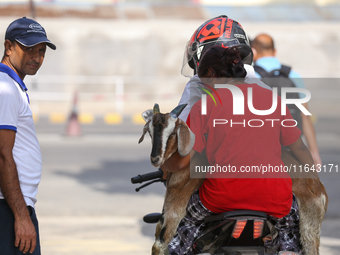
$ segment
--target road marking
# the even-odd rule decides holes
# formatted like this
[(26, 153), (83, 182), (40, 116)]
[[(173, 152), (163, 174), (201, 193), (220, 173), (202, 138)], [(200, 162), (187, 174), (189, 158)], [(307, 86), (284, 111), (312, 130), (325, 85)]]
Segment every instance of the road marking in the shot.
[(314, 114), (310, 116), (311, 122), (315, 125), (317, 123), (318, 117)]
[(37, 123), (39, 119), (39, 116), (36, 114), (32, 114), (33, 119), (34, 123)]
[(51, 123), (64, 123), (66, 121), (66, 117), (65, 114), (59, 113), (53, 113), (49, 115), (49, 119)]
[(120, 124), (122, 121), (122, 116), (119, 114), (114, 113), (110, 113), (105, 115), (104, 120), (106, 124)]
[(141, 135), (137, 134), (92, 134), (76, 137), (70, 139), (70, 137), (59, 134), (37, 134), (38, 139), (40, 143), (49, 143), (53, 142), (58, 143), (65, 143), (77, 145), (86, 143), (101, 144), (105, 143), (114, 144), (121, 146), (128, 146), (137, 145), (140, 147), (150, 148), (150, 143), (142, 143), (138, 145), (138, 141)]
[(94, 117), (92, 114), (82, 113), (83, 114), (79, 114), (78, 119), (80, 123), (85, 124), (91, 124), (93, 123), (95, 118)]
[(143, 125), (145, 124), (145, 122), (141, 115), (142, 114), (136, 114), (132, 116), (132, 121), (134, 124)]

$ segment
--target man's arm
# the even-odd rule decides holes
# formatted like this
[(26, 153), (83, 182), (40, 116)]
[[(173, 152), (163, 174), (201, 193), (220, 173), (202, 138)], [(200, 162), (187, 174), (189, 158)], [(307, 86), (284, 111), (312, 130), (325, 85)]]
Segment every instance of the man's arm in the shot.
[(35, 228), (32, 222), (20, 188), (18, 174), (12, 152), (15, 140), (16, 131), (3, 129), (0, 132), (0, 185), (1, 191), (6, 201), (10, 207), (14, 215), (15, 220), (14, 224), (15, 236), (15, 246), (19, 248), (20, 251), (33, 253), (36, 246), (36, 233)]
[(303, 164), (301, 165), (307, 165), (311, 168), (314, 164), (313, 159), (310, 152), (303, 142), (301, 138), (298, 138), (298, 140), (292, 144), (288, 146), (289, 148), (297, 159)]
[[(322, 163), (317, 144), (316, 140), (316, 136), (314, 127), (312, 122), (310, 116), (304, 115), (306, 114), (301, 113), (302, 117), (302, 128), (303, 133), (306, 138), (307, 143), (311, 154), (316, 165), (320, 164), (319, 165), (321, 166)], [(308, 106), (307, 103), (303, 103), (302, 105), (308, 110)]]
[(195, 103), (201, 99), (202, 91), (202, 90), (198, 88), (202, 87), (203, 89), (203, 85), (199, 83), (201, 82), (200, 78), (196, 75), (192, 76), (189, 81), (186, 85), (182, 94), (181, 98), (179, 102), (179, 105), (183, 104), (187, 104), (187, 105), (184, 109), (179, 116), (179, 118), (185, 122), (186, 122), (189, 114), (191, 110), (191, 108), (194, 104)]
[[(302, 130), (305, 137), (311, 154), (316, 165), (318, 164), (321, 166), (322, 163), (317, 144), (316, 140), (316, 136), (313, 124), (310, 117), (311, 116), (305, 115), (301, 112), (302, 120)], [(306, 89), (305, 84), (301, 76), (297, 73), (292, 70), (291, 71), (289, 75), (289, 76), (297, 88), (302, 88)], [(308, 104), (306, 103), (302, 103), (302, 104), (308, 111)], [(300, 98), (304, 98), (305, 97), (304, 93), (299, 93)]]

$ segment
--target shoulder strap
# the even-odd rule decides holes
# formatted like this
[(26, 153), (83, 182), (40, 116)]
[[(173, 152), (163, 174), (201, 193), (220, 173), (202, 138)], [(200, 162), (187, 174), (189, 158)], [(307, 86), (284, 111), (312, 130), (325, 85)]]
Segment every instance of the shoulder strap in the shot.
[(263, 78), (263, 77), (267, 77), (270, 76), (268, 72), (266, 71), (261, 67), (257, 65), (254, 65), (253, 67), (256, 72)]
[(281, 65), (281, 69), (279, 71), (286, 76), (289, 77), (289, 74), (291, 70), (291, 67), (285, 65)]

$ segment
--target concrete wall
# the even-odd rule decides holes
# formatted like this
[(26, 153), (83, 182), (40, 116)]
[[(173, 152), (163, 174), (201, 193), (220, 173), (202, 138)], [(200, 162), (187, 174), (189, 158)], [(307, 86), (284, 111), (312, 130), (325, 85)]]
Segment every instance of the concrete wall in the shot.
[[(47, 50), (45, 61), (37, 75), (25, 78), (32, 100), (32, 107), (38, 114), (47, 114), (53, 111), (68, 112), (71, 106), (72, 93), (77, 90), (80, 94), (80, 107), (82, 111), (98, 114), (106, 112), (119, 112), (123, 114), (131, 114), (149, 108), (157, 101), (165, 111), (170, 109), (177, 104), (187, 79), (181, 76), (180, 71), (185, 44), (195, 29), (206, 20), (114, 20), (92, 19), (65, 19), (41, 18), (37, 20), (45, 27), (49, 38), (57, 45), (57, 51)], [(340, 22), (320, 22), (254, 23), (240, 22), (251, 38), (262, 32), (270, 33), (274, 38), (277, 48), (277, 54), (283, 63), (290, 65), (304, 77), (325, 78), (340, 77)], [(14, 17), (0, 18), (0, 37), (4, 38), (5, 29)], [(115, 85), (124, 83), (124, 91)], [(313, 85), (316, 89), (323, 85)], [(4, 51), (2, 44), (0, 50)]]

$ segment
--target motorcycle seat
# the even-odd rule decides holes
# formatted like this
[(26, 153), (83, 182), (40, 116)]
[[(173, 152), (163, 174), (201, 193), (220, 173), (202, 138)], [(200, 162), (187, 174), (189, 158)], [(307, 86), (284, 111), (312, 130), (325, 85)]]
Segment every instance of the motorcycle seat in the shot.
[(248, 210), (237, 210), (235, 211), (230, 211), (222, 213), (217, 215), (209, 216), (205, 218), (205, 222), (220, 221), (229, 218), (238, 217), (242, 216), (253, 217), (268, 218), (268, 216), (266, 213), (258, 211)]

